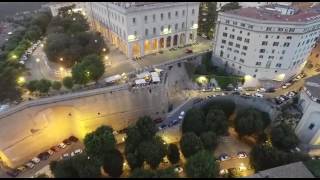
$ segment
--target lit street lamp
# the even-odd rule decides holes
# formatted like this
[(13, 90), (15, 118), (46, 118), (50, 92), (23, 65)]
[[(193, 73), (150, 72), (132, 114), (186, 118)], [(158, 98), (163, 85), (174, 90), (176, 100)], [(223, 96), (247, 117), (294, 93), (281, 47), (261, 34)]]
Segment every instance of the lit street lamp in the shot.
[(63, 71), (65, 69), (62, 67), (60, 67), (60, 71)]
[(105, 60), (108, 60), (110, 58), (107, 56), (105, 56)]
[(25, 81), (25, 77), (21, 76), (20, 76), (17, 81), (17, 82), (19, 85), (23, 85), (24, 84), (26, 80)]
[(106, 48), (103, 48), (102, 51), (105, 52), (106, 50)]
[(36, 58), (36, 62), (40, 62), (40, 59), (38, 58)]
[(63, 61), (63, 58), (61, 56), (60, 61)]
[(12, 55), (12, 58), (15, 59), (18, 57), (16, 55)]

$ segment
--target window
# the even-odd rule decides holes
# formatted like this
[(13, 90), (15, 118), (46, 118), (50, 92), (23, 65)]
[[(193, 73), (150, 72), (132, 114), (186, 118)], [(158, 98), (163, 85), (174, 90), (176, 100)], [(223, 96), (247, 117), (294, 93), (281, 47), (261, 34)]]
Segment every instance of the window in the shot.
[(168, 19), (171, 19), (171, 12), (168, 12)]
[(277, 67), (281, 68), (279, 67), (281, 67), (281, 63), (277, 63), (276, 66)]
[(266, 35), (265, 37), (267, 40), (268, 36), (268, 35)]
[(236, 47), (239, 48), (240, 48), (240, 44), (236, 44)]
[(282, 56), (278, 59), (282, 60), (283, 58), (283, 56)]
[(154, 23), (156, 19), (156, 15), (154, 14), (153, 14), (153, 21)]
[(290, 27), (289, 32), (294, 32), (295, 30), (295, 28), (291, 28)]
[(258, 72), (258, 69), (255, 69), (255, 72)]
[(222, 44), (226, 44), (226, 40), (222, 40)]
[(137, 23), (136, 22), (136, 19), (134, 17), (132, 20), (133, 24)]
[(223, 36), (226, 37), (227, 37), (227, 33), (223, 33)]
[(239, 66), (239, 69), (241, 69), (241, 66)]
[(286, 51), (284, 50), (282, 50), (282, 54), (285, 54)]
[(263, 55), (259, 55), (259, 58), (263, 58)]
[(287, 39), (291, 40), (292, 38), (292, 36), (287, 36)]
[(253, 76), (255, 79), (256, 75), (256, 74), (254, 74)]
[(229, 46), (233, 46), (233, 42), (229, 42), (228, 44)]
[(261, 64), (261, 62), (256, 62), (256, 66), (262, 65)]
[(240, 62), (244, 63), (244, 60), (240, 58)]
[(242, 55), (246, 56), (246, 53), (245, 52), (241, 52), (241, 56)]
[(275, 51), (275, 49), (273, 49), (272, 52), (273, 54)]
[(267, 27), (266, 30), (267, 31), (271, 31), (273, 29), (271, 27)]
[(192, 15), (196, 14), (195, 13), (195, 9), (192, 9)]
[(124, 24), (124, 17), (122, 17), (122, 24)]
[(183, 10), (182, 13), (183, 17), (185, 14), (185, 10)]
[(277, 38), (278, 39), (281, 37), (278, 35)]
[(241, 27), (245, 27), (245, 24), (243, 23), (241, 23)]
[(311, 123), (308, 128), (311, 130), (313, 129), (315, 125), (313, 124), (315, 123)]
[(229, 28), (225, 27), (225, 31), (226, 30)]
[(226, 20), (226, 23), (229, 24), (231, 22), (228, 20)]
[(258, 52), (263, 53), (265, 52), (265, 49), (259, 49), (261, 50)]
[(274, 56), (268, 56), (268, 59), (274, 59)]
[(279, 42), (275, 42), (274, 41), (273, 46), (278, 46), (279, 44)]
[(154, 36), (156, 33), (156, 28), (154, 26), (153, 31)]
[(178, 17), (178, 11), (175, 11), (175, 16)]
[(286, 42), (282, 45), (285, 47), (289, 47), (290, 43)]
[(247, 46), (243, 46), (243, 50), (247, 50), (248, 47)]
[(282, 32), (283, 30), (283, 28), (278, 28), (278, 31)]
[(147, 23), (147, 16), (144, 17), (145, 23)]
[(245, 37), (244, 42), (249, 43), (250, 41), (247, 37), (246, 39)]
[(262, 41), (262, 46), (266, 46), (268, 42), (266, 41)]
[(161, 26), (161, 32), (163, 32), (164, 28), (164, 26)]
[(248, 28), (253, 29), (253, 25), (248, 25)]
[(235, 29), (232, 29), (232, 32), (235, 32)]
[(176, 22), (175, 27), (175, 31), (179, 30), (178, 29), (178, 24)]
[(239, 36), (238, 35), (237, 40), (242, 41), (242, 37)]
[(242, 34), (242, 31), (240, 31), (240, 34)]
[(236, 60), (236, 56), (234, 56), (234, 60)]
[(145, 36), (148, 36), (148, 29), (145, 29)]
[(248, 31), (247, 36), (250, 36), (250, 32), (249, 33)]
[(220, 57), (223, 57), (223, 51), (220, 51)]
[(230, 39), (234, 39), (234, 35), (230, 34)]
[(186, 28), (183, 26), (185, 25), (183, 21), (182, 25), (182, 29)]
[(222, 44), (221, 46), (222, 50), (224, 47)]
[(160, 17), (161, 15), (161, 20), (163, 20), (163, 13), (161, 13), (161, 14)]
[(233, 25), (237, 25), (237, 22), (233, 21)]

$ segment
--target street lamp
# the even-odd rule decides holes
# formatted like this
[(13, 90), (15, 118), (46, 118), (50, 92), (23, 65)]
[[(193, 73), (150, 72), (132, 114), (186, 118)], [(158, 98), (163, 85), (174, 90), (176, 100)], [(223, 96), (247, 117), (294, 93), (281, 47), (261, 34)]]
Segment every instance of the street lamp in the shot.
[(107, 60), (110, 58), (107, 56), (104, 57), (106, 61)]
[(99, 42), (97, 41), (99, 40), (94, 40), (95, 43)]
[(61, 56), (60, 61), (63, 61), (63, 58)]
[(18, 57), (16, 55), (12, 55), (12, 58), (15, 59)]
[(105, 52), (106, 50), (106, 48), (103, 48), (102, 51)]
[(17, 81), (17, 82), (19, 85), (23, 85), (24, 84), (26, 80), (25, 81), (25, 77), (21, 76), (20, 76)]
[(65, 69), (62, 67), (60, 67), (60, 71), (63, 71)]
[(40, 62), (40, 59), (38, 58), (36, 58), (36, 62)]

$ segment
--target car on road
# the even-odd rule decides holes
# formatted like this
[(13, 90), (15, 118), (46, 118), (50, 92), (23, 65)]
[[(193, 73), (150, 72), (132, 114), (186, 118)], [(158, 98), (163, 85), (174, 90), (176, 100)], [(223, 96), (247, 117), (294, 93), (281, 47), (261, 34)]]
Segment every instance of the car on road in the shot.
[(162, 118), (158, 118), (153, 120), (155, 121), (153, 122), (158, 123), (160, 123), (164, 120)]
[(229, 173), (228, 169), (221, 169), (219, 172), (220, 177), (221, 176), (226, 175)]
[(157, 129), (162, 130), (168, 127), (168, 126), (164, 124), (158, 127), (160, 128)]
[(266, 89), (264, 88), (260, 88), (256, 90), (258, 91), (256, 92), (264, 93), (262, 92), (266, 92)]
[(180, 120), (184, 119), (182, 118), (184, 117), (180, 115), (178, 118)]
[(54, 153), (54, 151), (50, 149), (47, 151), (49, 155), (53, 155)]
[(183, 172), (183, 168), (179, 166), (175, 167), (174, 170), (175, 172), (179, 173)]
[(240, 95), (240, 92), (236, 91), (231, 93), (233, 94), (231, 95)]
[(71, 145), (71, 141), (69, 139), (65, 139), (64, 141), (63, 139), (63, 143), (66, 145)]
[(169, 124), (172, 126), (176, 125), (180, 122), (178, 121), (180, 120), (176, 119), (174, 120)]
[(275, 92), (275, 88), (269, 88), (265, 91), (268, 93), (270, 93)]
[(35, 164), (31, 162), (29, 162), (24, 165), (30, 169), (34, 168)]
[(73, 157), (75, 155), (80, 154), (84, 151), (81, 149), (76, 149), (75, 151), (71, 152), (71, 157)]
[(69, 140), (73, 142), (78, 142), (78, 138), (74, 137), (76, 136), (71, 136), (70, 135)]
[(37, 157), (35, 157), (31, 160), (34, 164), (38, 164), (40, 161), (41, 160)]
[(66, 153), (62, 155), (61, 158), (61, 159), (65, 159), (69, 158), (69, 154), (67, 153)]
[(263, 95), (259, 93), (255, 93), (255, 96), (258, 97), (263, 98)]
[(17, 177), (19, 175), (20, 171), (16, 170), (10, 170), (12, 171), (7, 171), (6, 174), (12, 177)]
[(36, 157), (39, 158), (41, 160), (47, 160), (50, 156), (51, 155), (47, 152), (43, 152), (41, 153)]
[(113, 135), (118, 135), (119, 133), (117, 131), (113, 131)]
[(58, 149), (61, 147), (55, 146), (54, 146), (49, 149), (55, 152), (57, 152), (61, 149)]
[(225, 161), (231, 159), (231, 157), (227, 154), (221, 154), (219, 157), (220, 162), (221, 161)]
[(247, 92), (246, 92), (242, 95), (247, 96), (251, 96), (251, 94)]
[(245, 152), (238, 152), (237, 155), (239, 159), (240, 157), (240, 159), (248, 157), (247, 153)]
[(185, 114), (184, 110), (183, 112), (182, 110), (180, 113), (181, 116), (184, 116)]
[(285, 89), (289, 87), (287, 85), (283, 85), (282, 88)]
[(62, 149), (66, 148), (66, 144), (62, 143), (61, 143), (57, 146)]
[(25, 166), (21, 166), (16, 169), (21, 172), (22, 172), (26, 170), (26, 167)]
[(184, 51), (187, 53), (193, 53), (193, 50), (188, 48)]

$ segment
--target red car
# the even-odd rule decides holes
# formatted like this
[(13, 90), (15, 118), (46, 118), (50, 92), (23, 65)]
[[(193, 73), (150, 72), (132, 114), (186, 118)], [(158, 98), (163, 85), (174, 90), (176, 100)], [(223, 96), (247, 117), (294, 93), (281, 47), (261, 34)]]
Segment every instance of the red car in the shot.
[(153, 120), (155, 121), (153, 122), (158, 123), (160, 123), (164, 120), (162, 118), (158, 118)]
[(186, 51), (184, 52), (189, 53), (193, 53), (192, 49), (186, 49)]

